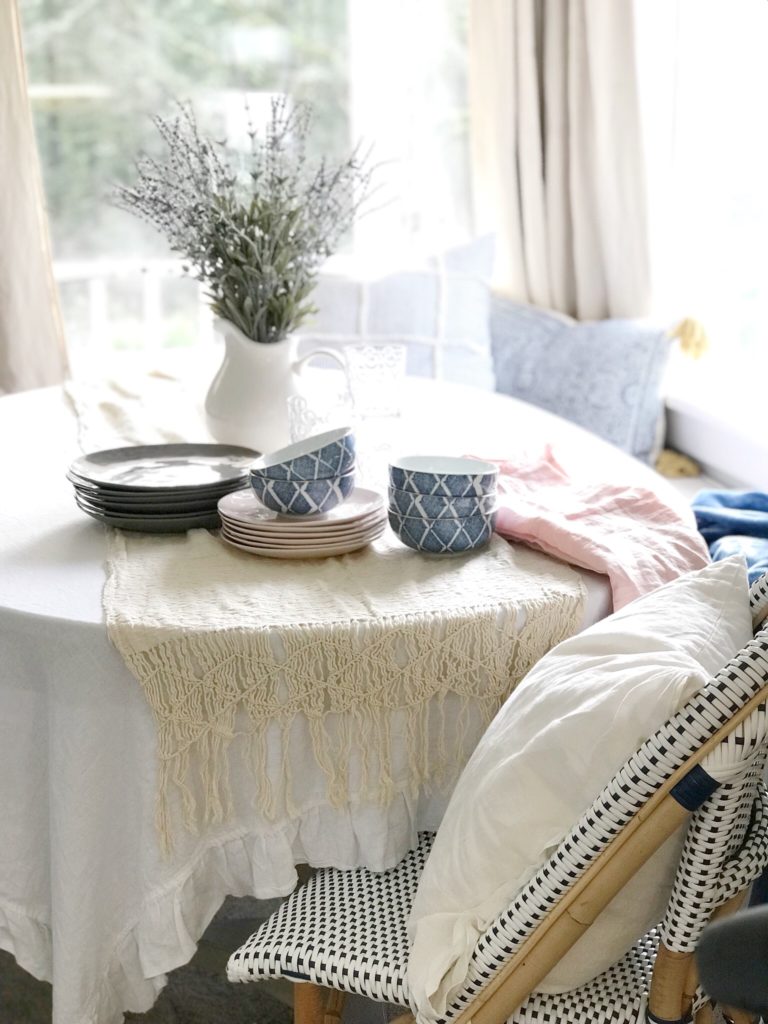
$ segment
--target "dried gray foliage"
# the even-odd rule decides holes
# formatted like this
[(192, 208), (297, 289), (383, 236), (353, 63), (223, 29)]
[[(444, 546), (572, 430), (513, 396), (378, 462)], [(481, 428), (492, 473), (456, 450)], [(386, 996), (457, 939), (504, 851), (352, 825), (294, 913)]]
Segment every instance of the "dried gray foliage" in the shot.
[(237, 169), (225, 145), (201, 135), (191, 106), (181, 104), (176, 117), (152, 119), (168, 153), (162, 161), (146, 155), (138, 159), (134, 186), (116, 186), (115, 204), (151, 222), (185, 260), (185, 269), (207, 285), (209, 302), (217, 315), (234, 323), (246, 336), (259, 343), (276, 343), (293, 331), (314, 311), (310, 298), (321, 264), (333, 253), (370, 192), (371, 171), (368, 160), (356, 150), (344, 161), (330, 165), (323, 159), (311, 164), (305, 151), (311, 123), (311, 110), (305, 103), (291, 108), (283, 98), (273, 101), (270, 119), (262, 139), (251, 124), (249, 128), (250, 148), (245, 169)]

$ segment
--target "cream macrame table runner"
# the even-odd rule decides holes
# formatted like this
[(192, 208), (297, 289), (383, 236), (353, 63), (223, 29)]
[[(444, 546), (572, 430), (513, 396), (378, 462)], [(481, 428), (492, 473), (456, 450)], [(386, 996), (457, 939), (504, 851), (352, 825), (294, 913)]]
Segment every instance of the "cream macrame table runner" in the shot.
[[(306, 719), (314, 757), (331, 804), (339, 806), (363, 793), (368, 800), (386, 805), (405, 780), (392, 777), (392, 722), (398, 717), (398, 737), (408, 737), (406, 790), (413, 793), (440, 780), (448, 765), (455, 775), (471, 753), (461, 723), (470, 704), (487, 724), (521, 677), (549, 648), (578, 629), (585, 598), (580, 578), (571, 568), (535, 551), (495, 538), (486, 550), (465, 556), (424, 557), (401, 545), (389, 532), (368, 548), (343, 557), (283, 561), (253, 556), (228, 546), (213, 533), (199, 530), (163, 537), (111, 530), (103, 602), (109, 636), (142, 687), (157, 722), (159, 761), (158, 827), (166, 850), (172, 843), (170, 800), (174, 787), (180, 791), (183, 821), (190, 828), (226, 819), (231, 810), (229, 744), (244, 736), (242, 770), (251, 772), (255, 805), (267, 819), (292, 814), (291, 765), (285, 762), (279, 775), (266, 771), (266, 730), (280, 729), (284, 759), (288, 757), (290, 729), (298, 715)], [(148, 417), (147, 403), (120, 401), (113, 417), (110, 403), (83, 389), (69, 387), (78, 416), (91, 418), (88, 437), (95, 438), (95, 418), (107, 414), (103, 437), (132, 423), (129, 437), (157, 438), (140, 424)], [(360, 767), (356, 793), (348, 792), (352, 761)], [(437, 729), (446, 739), (434, 746), (435, 719), (451, 714)]]

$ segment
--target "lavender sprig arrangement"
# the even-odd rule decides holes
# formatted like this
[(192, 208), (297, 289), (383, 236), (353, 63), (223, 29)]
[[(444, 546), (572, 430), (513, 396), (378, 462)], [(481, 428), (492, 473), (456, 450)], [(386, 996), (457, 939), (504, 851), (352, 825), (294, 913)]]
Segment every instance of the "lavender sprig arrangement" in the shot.
[(136, 184), (116, 187), (115, 204), (151, 222), (185, 260), (185, 269), (208, 286), (208, 297), (215, 314), (235, 324), (249, 338), (258, 343), (278, 343), (315, 311), (309, 300), (322, 262), (332, 254), (370, 192), (371, 169), (356, 150), (344, 161), (332, 165), (322, 159), (311, 165), (306, 150), (312, 112), (306, 104), (291, 106), (282, 98), (272, 102), (270, 118), (263, 137), (249, 125), (250, 148), (244, 167), (238, 168), (224, 144), (202, 137), (190, 105), (180, 105), (177, 116), (152, 118), (168, 154), (163, 161), (147, 155), (138, 158)]

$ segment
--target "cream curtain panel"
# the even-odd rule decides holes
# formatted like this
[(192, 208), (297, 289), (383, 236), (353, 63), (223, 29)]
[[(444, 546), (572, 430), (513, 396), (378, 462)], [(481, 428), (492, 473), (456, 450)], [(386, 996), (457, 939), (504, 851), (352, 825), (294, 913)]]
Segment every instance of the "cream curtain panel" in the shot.
[(650, 283), (646, 200), (634, 38), (633, 0), (471, 0), (470, 37), (470, 91), (474, 202), (478, 230), (493, 230), (497, 237), (497, 285), (500, 291), (517, 300), (562, 311), (581, 319), (644, 315), (648, 311)]
[(61, 382), (68, 370), (63, 330), (57, 294), (52, 272), (46, 215), (23, 57), (19, 17), (16, 0), (0, 0), (0, 393), (17, 391)]

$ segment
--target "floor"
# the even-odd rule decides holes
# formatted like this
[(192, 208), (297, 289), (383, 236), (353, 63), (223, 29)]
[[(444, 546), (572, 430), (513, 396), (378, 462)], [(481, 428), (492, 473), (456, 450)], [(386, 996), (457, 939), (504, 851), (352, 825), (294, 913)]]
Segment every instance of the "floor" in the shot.
[[(228, 912), (215, 919), (200, 943), (196, 955), (189, 964), (170, 975), (168, 984), (152, 1010), (144, 1014), (126, 1014), (126, 1021), (132, 1024), (259, 1024), (291, 1024), (291, 984), (257, 986), (228, 984), (225, 969), (227, 957), (253, 930), (259, 921), (238, 914), (235, 904), (241, 901), (228, 901)], [(20, 969), (9, 954), (0, 952), (0, 1024), (51, 1024), (51, 985), (36, 980)]]
[[(167, 985), (153, 1008), (145, 1014), (126, 1014), (126, 1024), (289, 1024), (292, 1020), (292, 987), (290, 983), (278, 981), (247, 985), (233, 985), (226, 981), (225, 967), (229, 954), (247, 938), (274, 906), (252, 900), (228, 899), (202, 938), (195, 956), (190, 963), (171, 974)], [(51, 985), (36, 980), (18, 967), (10, 954), (0, 951), (0, 1024), (51, 1024)], [(400, 1008), (388, 1007), (350, 996), (345, 1007), (343, 1024), (383, 1024), (404, 1011)]]

